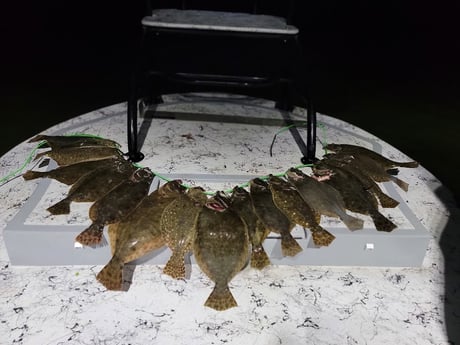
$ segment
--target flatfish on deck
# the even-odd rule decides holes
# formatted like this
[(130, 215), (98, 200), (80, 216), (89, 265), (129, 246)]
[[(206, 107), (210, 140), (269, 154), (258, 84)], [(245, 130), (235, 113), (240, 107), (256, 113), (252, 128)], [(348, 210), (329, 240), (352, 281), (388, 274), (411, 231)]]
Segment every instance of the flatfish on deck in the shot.
[(193, 251), (196, 261), (201, 269), (215, 284), (214, 288), (204, 305), (217, 310), (225, 310), (238, 305), (230, 291), (228, 284), (235, 275), (242, 270), (249, 258), (249, 243), (247, 231), (245, 224), (239, 216), (225, 205), (215, 206), (221, 202), (215, 198), (211, 198), (208, 202), (211, 205), (212, 209), (205, 206), (199, 214), (196, 226), (196, 230), (193, 242)]
[(119, 160), (123, 160), (123, 158), (110, 158), (106, 159), (92, 161), (87, 161), (69, 165), (65, 166), (59, 167), (55, 169), (47, 171), (36, 171), (30, 170), (24, 173), (22, 176), (25, 180), (32, 180), (38, 178), (50, 178), (58, 181), (64, 184), (69, 185), (76, 183), (78, 179), (89, 172), (107, 165), (111, 165)]
[(295, 186), (300, 195), (315, 212), (324, 215), (332, 217), (338, 217), (344, 222), (348, 229), (353, 231), (363, 228), (363, 220), (352, 216), (346, 213), (346, 207), (342, 197), (338, 191), (326, 183), (317, 181), (317, 180), (305, 174), (298, 169), (292, 168), (287, 173), (288, 181)]
[(113, 159), (108, 161), (104, 160), (99, 162), (105, 162), (108, 164), (103, 164), (98, 168), (91, 171), (81, 177), (70, 189), (65, 198), (47, 209), (51, 214), (55, 215), (68, 214), (70, 211), (70, 204), (73, 202), (92, 202), (96, 201), (105, 195), (114, 188), (124, 181), (128, 180), (130, 176), (136, 169), (132, 164), (122, 159), (114, 160)]
[(97, 278), (108, 290), (121, 290), (123, 283), (123, 270), (124, 264), (137, 259), (154, 250), (162, 247), (165, 243), (160, 230), (160, 221), (162, 213), (165, 207), (175, 199), (184, 193), (185, 189), (181, 184), (181, 180), (175, 180), (166, 183), (162, 186), (143, 199), (139, 206), (124, 219), (120, 222), (109, 226), (109, 234), (112, 251), (112, 258), (108, 264), (98, 273)]
[(327, 183), (339, 191), (345, 203), (347, 209), (351, 211), (369, 215), (372, 219), (377, 230), (389, 232), (396, 228), (396, 225), (379, 212), (377, 199), (373, 194), (366, 190), (358, 178), (357, 178), (352, 174), (340, 168), (329, 165), (324, 161), (320, 161), (313, 166), (313, 171), (318, 177), (326, 174), (330, 177), (324, 182)]
[(87, 161), (100, 160), (110, 158), (119, 158), (124, 157), (122, 153), (119, 149), (111, 147), (99, 146), (101, 147), (65, 148), (60, 149), (45, 151), (40, 153), (36, 155), (35, 160), (39, 159), (44, 156), (52, 158), (59, 166), (63, 166)]
[(314, 244), (318, 246), (328, 246), (336, 237), (319, 225), (318, 221), (319, 215), (316, 215), (314, 211), (305, 201), (293, 185), (279, 177), (271, 175), (269, 177), (268, 183), (273, 196), (273, 200), (278, 209), (279, 209), (293, 222), (309, 229), (312, 235)]
[(163, 272), (176, 279), (185, 278), (185, 255), (191, 251), (193, 237), (196, 229), (196, 224), (199, 213), (207, 200), (206, 196), (202, 187), (193, 187), (170, 203), (164, 210), (161, 219), (161, 232), (166, 244), (171, 249), (172, 254), (164, 268)]
[(37, 135), (27, 142), (35, 142), (42, 141), (46, 142), (40, 147), (43, 148), (50, 147), (53, 149), (59, 149), (71, 147), (102, 146), (118, 148), (122, 146), (116, 142), (112, 140), (107, 139), (94, 136), (82, 135), (69, 135), (59, 136), (41, 135)]
[(330, 144), (325, 147), (337, 154), (348, 155), (352, 155), (355, 159), (354, 164), (361, 167), (362, 169), (366, 169), (366, 173), (376, 182), (381, 182), (392, 181), (405, 191), (408, 191), (408, 183), (398, 178), (393, 173), (398, 173), (397, 167), (412, 168), (418, 167), (419, 163), (414, 161), (408, 162), (397, 162), (389, 159), (371, 150), (360, 146), (343, 144)]
[(295, 225), (282, 211), (278, 209), (273, 200), (272, 193), (267, 183), (258, 177), (250, 181), (250, 194), (255, 213), (260, 221), (262, 222), (263, 226), (273, 232), (280, 234), (281, 240), (281, 248), (283, 256), (294, 256), (303, 250), (296, 240), (292, 236), (291, 232)]
[[(399, 202), (383, 192), (372, 177), (375, 163), (371, 163), (371, 167), (369, 168), (365, 161), (362, 161), (354, 156), (346, 154), (329, 154), (322, 158), (327, 164), (341, 168), (351, 173), (360, 180), (365, 189), (372, 193), (376, 196), (382, 207), (387, 208), (393, 208), (398, 206)], [(391, 176), (384, 170), (379, 169), (377, 173), (387, 176)]]
[(150, 186), (154, 176), (149, 168), (140, 168), (133, 172), (131, 176), (111, 190), (101, 198), (96, 201), (91, 207), (89, 211), (89, 217), (92, 221), (91, 225), (76, 237), (76, 241), (83, 245), (90, 246), (100, 245), (102, 238), (104, 225), (120, 222), (122, 220), (135, 209), (148, 194)]
[(414, 168), (418, 167), (419, 163), (414, 161), (408, 162), (399, 162), (391, 160), (374, 151), (368, 149), (360, 146), (347, 144), (328, 144), (325, 148), (336, 153), (342, 153), (346, 154), (353, 155), (365, 156), (373, 160), (378, 163), (386, 170), (392, 169), (397, 167)]
[[(251, 201), (250, 193), (243, 188), (236, 186), (233, 189), (230, 199), (230, 208), (240, 216), (246, 225), (251, 246), (251, 258), (250, 263), (251, 267), (258, 269), (262, 269), (270, 264), (270, 260), (263, 246), (263, 242), (271, 231), (268, 228), (264, 226), (262, 222), (258, 219)], [(216, 198), (222, 197), (220, 193), (217, 193)]]

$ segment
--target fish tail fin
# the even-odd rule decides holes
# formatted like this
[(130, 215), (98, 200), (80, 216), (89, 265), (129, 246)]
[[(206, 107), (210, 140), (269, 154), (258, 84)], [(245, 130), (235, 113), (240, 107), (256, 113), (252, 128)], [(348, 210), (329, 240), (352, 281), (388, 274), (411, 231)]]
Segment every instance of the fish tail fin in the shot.
[(35, 156), (34, 161), (38, 160), (44, 156), (46, 156), (48, 153), (48, 151), (43, 152), (39, 153)]
[(228, 286), (223, 287), (223, 288), (216, 285), (206, 301), (205, 306), (212, 308), (219, 311), (225, 310), (237, 306), (237, 303), (230, 291)]
[(172, 277), (172, 278), (179, 279), (185, 278), (185, 266), (184, 255), (181, 253), (174, 251), (173, 252), (173, 253), (163, 269), (163, 273), (164, 273)]
[(39, 134), (40, 135), (37, 135), (29, 140), (28, 143), (36, 142), (40, 141), (47, 140), (48, 136)]
[(399, 202), (386, 194), (380, 191), (380, 192), (376, 194), (377, 197), (382, 207), (387, 208), (394, 208), (398, 206), (399, 204)]
[(103, 226), (98, 224), (93, 223), (86, 229), (77, 236), (75, 240), (83, 245), (88, 246), (102, 246), (106, 244), (106, 241), (104, 237), (103, 239)]
[(396, 165), (400, 167), (411, 168), (415, 168), (419, 166), (419, 163), (415, 161), (410, 161), (412, 162), (398, 162)]
[(361, 219), (350, 215), (345, 213), (342, 217), (341, 215), (341, 219), (350, 231), (353, 231), (363, 229), (364, 225), (364, 221)]
[(35, 171), (30, 170), (26, 172), (21, 176), (25, 179), (23, 180), (32, 180), (38, 178), (45, 177), (47, 172)]
[(281, 248), (283, 256), (294, 256), (303, 250), (299, 243), (294, 239), (290, 233), (289, 233), (284, 236), (281, 237)]
[(97, 274), (96, 279), (102, 284), (109, 290), (122, 290), (122, 286), (123, 280), (122, 282), (123, 269), (124, 265), (122, 261), (117, 257), (113, 257), (105, 267)]
[(38, 135), (37, 135), (32, 138), (28, 141), (29, 143), (34, 142), (43, 141), (41, 140), (45, 140), (49, 137), (48, 136), (40, 134)]
[(66, 198), (47, 208), (47, 211), (54, 215), (58, 215), (69, 214), (70, 212), (70, 208), (71, 200), (70, 200), (67, 198)]
[(379, 212), (376, 210), (376, 211), (371, 213), (370, 215), (372, 219), (377, 230), (380, 231), (390, 232), (396, 228), (397, 226), (387, 218)]
[(336, 237), (320, 226), (319, 225), (317, 226), (312, 228), (312, 236), (314, 244), (318, 246), (327, 246), (331, 244), (335, 238)]
[(270, 260), (262, 245), (258, 245), (253, 248), (251, 256), (251, 264), (250, 262), (251, 267), (255, 268), (260, 270), (269, 265), (270, 265)]
[(391, 176), (390, 179), (395, 183), (403, 190), (406, 192), (408, 191), (409, 185), (409, 184), (402, 180), (394, 176)]

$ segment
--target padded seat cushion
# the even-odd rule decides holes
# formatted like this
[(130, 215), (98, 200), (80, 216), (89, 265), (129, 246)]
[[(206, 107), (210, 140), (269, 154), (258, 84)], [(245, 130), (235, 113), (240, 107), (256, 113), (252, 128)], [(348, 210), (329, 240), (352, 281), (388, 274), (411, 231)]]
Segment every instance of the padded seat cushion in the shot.
[(266, 15), (242, 13), (213, 11), (189, 10), (167, 9), (159, 9), (153, 11), (151, 16), (147, 16), (143, 18), (142, 23), (144, 26), (151, 27), (178, 29), (189, 29), (242, 32), (284, 34), (294, 35), (298, 33), (298, 29), (295, 26), (287, 25), (284, 18), (274, 16)]

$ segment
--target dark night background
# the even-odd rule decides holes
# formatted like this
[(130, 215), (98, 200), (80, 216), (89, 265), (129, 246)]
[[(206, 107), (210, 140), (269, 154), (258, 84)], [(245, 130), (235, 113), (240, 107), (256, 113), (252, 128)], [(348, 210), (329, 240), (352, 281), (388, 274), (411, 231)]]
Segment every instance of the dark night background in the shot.
[[(460, 195), (458, 159), (460, 123), (457, 118), (460, 108), (458, 77), (459, 67), (459, 40), (456, 25), (459, 5), (439, 2), (403, 1), (301, 1), (293, 21), (301, 30), (305, 49), (314, 66), (316, 75), (315, 89), (318, 111), (350, 122), (380, 137), (420, 162), (458, 196)], [(144, 13), (144, 1), (81, 1), (71, 2), (46, 0), (39, 2), (25, 1), (3, 6), (1, 26), (2, 36), (2, 90), (1, 94), (2, 128), (0, 155), (32, 135), (57, 123), (88, 111), (127, 100), (129, 76), (140, 32), (140, 20)], [(281, 1), (269, 1), (274, 9)]]

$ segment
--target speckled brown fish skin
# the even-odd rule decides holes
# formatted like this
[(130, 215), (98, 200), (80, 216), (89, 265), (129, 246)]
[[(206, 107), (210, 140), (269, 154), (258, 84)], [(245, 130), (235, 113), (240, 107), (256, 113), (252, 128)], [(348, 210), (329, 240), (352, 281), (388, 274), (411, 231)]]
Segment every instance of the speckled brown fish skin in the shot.
[[(384, 166), (378, 162), (364, 155), (358, 155), (353, 155), (352, 161), (349, 163), (344, 163), (345, 166), (352, 164), (355, 168), (360, 170), (369, 177), (373, 180), (377, 182), (386, 182), (391, 181), (395, 183), (403, 190), (407, 192), (409, 185), (404, 181), (388, 173)], [(350, 156), (349, 154), (338, 153), (334, 154), (336, 161), (343, 160), (347, 160)]]
[(110, 165), (120, 159), (112, 158), (99, 160), (82, 162), (65, 166), (59, 167), (55, 169), (47, 171), (36, 171), (30, 170), (22, 175), (25, 180), (32, 180), (38, 178), (50, 178), (58, 181), (62, 183), (67, 185), (71, 185), (77, 182), (79, 178), (88, 173), (94, 170), (103, 166)]
[(195, 187), (190, 189), (184, 194), (180, 196), (170, 203), (164, 210), (161, 219), (161, 231), (167, 245), (172, 250), (172, 255), (165, 266), (163, 272), (176, 279), (185, 278), (185, 255), (191, 251), (193, 238), (196, 228), (197, 219), (202, 207), (207, 200), (207, 196), (204, 194), (204, 190), (200, 187)]
[[(220, 212), (210, 209), (205, 206), (199, 215), (193, 242), (193, 251), (196, 261), (201, 269), (215, 284), (214, 288), (204, 305), (217, 310), (225, 310), (237, 306), (237, 303), (234, 298), (229, 289), (228, 284), (235, 275), (242, 270), (249, 258), (249, 241), (247, 231), (245, 224), (242, 220), (236, 213), (229, 209), (224, 210)], [(219, 200), (210, 200), (211, 203), (219, 203)]]
[(181, 180), (175, 180), (165, 184), (143, 199), (139, 206), (124, 219), (120, 222), (109, 226), (109, 234), (112, 251), (112, 258), (108, 264), (101, 270), (97, 276), (97, 280), (103, 284), (108, 290), (122, 290), (123, 286), (123, 270), (124, 264), (137, 259), (154, 250), (162, 247), (165, 243), (160, 230), (160, 221), (162, 213), (165, 207), (176, 198), (183, 194), (185, 190), (181, 185)]
[(121, 145), (114, 141), (109, 139), (101, 138), (97, 137), (76, 135), (60, 136), (38, 135), (29, 140), (29, 142), (47, 141), (42, 147), (50, 147), (53, 149), (59, 149), (71, 147), (101, 146), (119, 148)]
[(123, 156), (121, 152), (116, 148), (100, 146), (101, 147), (66, 148), (47, 151), (42, 152), (36, 155), (35, 160), (36, 160), (44, 156), (47, 156), (51, 158), (60, 166), (75, 164), (81, 162), (106, 159), (109, 158), (119, 158)]
[(309, 229), (312, 235), (314, 244), (318, 246), (328, 246), (336, 237), (319, 225), (313, 210), (303, 199), (298, 192), (295, 187), (288, 182), (276, 176), (270, 175), (268, 183), (273, 196), (273, 200), (276, 206), (293, 222)]
[(376, 197), (365, 189), (359, 180), (352, 174), (340, 168), (328, 165), (325, 161), (320, 161), (314, 165), (313, 170), (315, 174), (320, 175), (325, 171), (333, 172), (333, 175), (324, 183), (327, 183), (339, 191), (348, 210), (355, 212), (369, 215), (373, 219), (376, 229), (380, 231), (385, 231), (389, 232), (396, 228), (396, 225), (380, 213), (378, 209), (378, 203)]
[(55, 215), (68, 214), (70, 211), (70, 204), (73, 202), (93, 202), (99, 199), (128, 178), (136, 169), (132, 164), (124, 160), (112, 160), (106, 164), (102, 164), (99, 168), (93, 170), (82, 176), (70, 189), (65, 198), (47, 209), (51, 214)]
[(320, 182), (304, 173), (298, 169), (292, 168), (287, 173), (288, 181), (295, 186), (301, 196), (314, 211), (323, 215), (340, 218), (351, 231), (358, 230), (363, 228), (363, 220), (352, 216), (346, 213), (346, 208), (342, 197), (339, 192), (329, 185), (323, 182)]
[[(393, 208), (398, 206), (399, 202), (383, 192), (381, 189), (372, 178), (375, 168), (372, 167), (375, 163), (371, 163), (370, 171), (368, 163), (366, 165), (366, 158), (364, 161), (356, 160), (354, 156), (338, 153), (340, 154), (328, 154), (322, 159), (330, 165), (340, 167), (357, 177), (365, 188), (376, 196), (379, 201), (381, 206), (385, 208)], [(385, 170), (378, 169), (378, 174), (390, 176)]]
[(148, 194), (151, 183), (153, 179), (153, 175), (150, 169), (147, 168), (137, 169), (128, 179), (127, 179), (111, 190), (92, 205), (89, 211), (89, 218), (93, 221), (91, 225), (76, 237), (76, 241), (87, 246), (96, 246), (101, 244), (103, 227), (110, 224), (119, 222), (132, 212)]
[(270, 264), (270, 260), (263, 246), (263, 242), (269, 234), (270, 230), (264, 226), (255, 213), (249, 192), (242, 188), (237, 186), (233, 188), (230, 200), (232, 210), (238, 214), (246, 224), (251, 245), (251, 259), (250, 261), (251, 267), (258, 269), (262, 269)]
[(378, 163), (386, 170), (392, 169), (398, 167), (415, 168), (419, 166), (419, 163), (414, 161), (410, 162), (397, 162), (389, 159), (381, 155), (376, 152), (360, 146), (355, 145), (343, 144), (328, 144), (325, 149), (332, 151), (336, 153), (341, 153), (361, 156), (365, 156), (373, 160)]
[(295, 223), (289, 220), (285, 214), (277, 208), (273, 200), (271, 191), (267, 183), (259, 178), (257, 178), (250, 181), (250, 195), (254, 210), (258, 218), (266, 228), (273, 232), (280, 234), (281, 238), (281, 244), (282, 254), (285, 256), (294, 256), (303, 250), (301, 247), (293, 237), (291, 233), (292, 229), (295, 227)]

